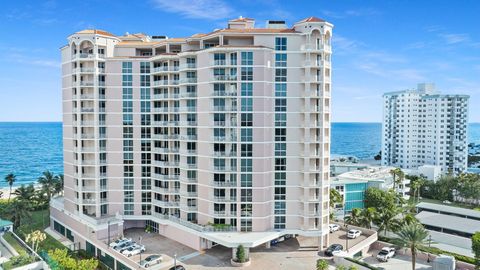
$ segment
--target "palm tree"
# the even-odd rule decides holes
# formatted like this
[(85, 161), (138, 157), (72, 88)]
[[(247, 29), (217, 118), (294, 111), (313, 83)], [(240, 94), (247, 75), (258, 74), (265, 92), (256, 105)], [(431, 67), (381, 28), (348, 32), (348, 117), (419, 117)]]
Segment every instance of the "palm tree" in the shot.
[(375, 220), (377, 215), (377, 212), (375, 208), (371, 207), (362, 209), (360, 215), (360, 226), (364, 227), (371, 230), (372, 224)]
[(350, 215), (345, 217), (345, 222), (351, 225), (357, 226), (360, 225), (361, 214), (361, 210), (358, 208), (353, 208), (350, 214)]
[(318, 261), (317, 259), (316, 270), (327, 270), (329, 269), (329, 265), (327, 261), (323, 259), (319, 259)]
[(3, 214), (10, 220), (13, 222), (15, 227), (17, 228), (22, 224), (23, 220), (27, 219), (31, 217), (31, 206), (29, 202), (27, 201), (18, 200), (16, 197), (12, 202), (12, 203), (8, 205)]
[(415, 217), (414, 214), (410, 213), (405, 213), (407, 214), (404, 214), (402, 223), (405, 225), (409, 225), (413, 224), (418, 223), (418, 221)]
[(64, 175), (62, 174), (60, 174), (56, 176), (56, 182), (55, 180), (54, 190), (55, 194), (59, 194), (63, 191), (64, 185)]
[(330, 219), (333, 220), (334, 218), (334, 208), (336, 204), (343, 203), (343, 198), (341, 194), (335, 189), (330, 188), (330, 198), (329, 202), (330, 210)]
[(10, 191), (8, 201), (9, 202), (11, 197), (12, 189), (13, 185), (16, 180), (16, 176), (12, 173), (9, 173), (6, 177), (5, 175), (5, 180), (8, 184), (10, 188)]
[(42, 189), (44, 190), (47, 195), (48, 203), (55, 191), (55, 187), (57, 180), (53, 173), (47, 170), (48, 171), (43, 172), (42, 176), (37, 179), (38, 183), (42, 185)]
[(396, 193), (396, 185), (400, 185), (403, 181), (405, 176), (404, 172), (399, 168), (395, 168), (395, 169), (390, 170), (390, 173), (393, 177), (393, 189)]
[(399, 209), (396, 207), (392, 208), (387, 208), (383, 209), (379, 212), (375, 221), (375, 223), (378, 227), (378, 231), (381, 232), (383, 231), (385, 236), (386, 236), (387, 231), (393, 231), (399, 227), (401, 223), (397, 216), (399, 213)]
[(16, 195), (16, 197), (15, 199), (19, 201), (26, 202), (31, 201), (31, 200), (35, 195), (35, 189), (33, 185), (34, 184), (32, 184), (25, 186), (23, 184), (12, 193)]
[(414, 202), (418, 202), (419, 200), (421, 187), (425, 185), (426, 181), (424, 177), (422, 176), (412, 179), (411, 180), (411, 185), (410, 185), (413, 191), (413, 200)]
[(425, 229), (421, 224), (416, 223), (402, 226), (398, 233), (399, 238), (395, 239), (395, 242), (399, 245), (403, 247), (409, 247), (412, 257), (412, 270), (415, 270), (416, 259), (417, 251), (418, 249), (426, 246), (427, 242), (428, 233)]

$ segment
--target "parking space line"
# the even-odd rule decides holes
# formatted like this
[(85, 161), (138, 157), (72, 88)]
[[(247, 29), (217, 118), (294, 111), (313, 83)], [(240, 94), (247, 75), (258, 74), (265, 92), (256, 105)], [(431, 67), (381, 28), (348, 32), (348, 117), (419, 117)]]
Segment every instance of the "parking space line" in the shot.
[(177, 259), (180, 261), (183, 261), (188, 260), (197, 256), (198, 256), (203, 253), (202, 251), (202, 253), (198, 251), (196, 252), (194, 252), (190, 254), (185, 255)]

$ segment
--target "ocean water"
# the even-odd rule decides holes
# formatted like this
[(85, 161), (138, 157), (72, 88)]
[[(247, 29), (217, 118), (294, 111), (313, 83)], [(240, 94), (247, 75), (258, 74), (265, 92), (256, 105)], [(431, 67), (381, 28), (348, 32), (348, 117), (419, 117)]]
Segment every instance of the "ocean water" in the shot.
[[(36, 181), (43, 171), (49, 170), (55, 173), (62, 173), (63, 169), (62, 160), (62, 128), (61, 123), (57, 122), (49, 123), (30, 123), (0, 122), (0, 187), (6, 187), (7, 185), (4, 180), (5, 175), (11, 172), (17, 176), (17, 181), (15, 185), (30, 183)], [(332, 154), (339, 155), (352, 155), (362, 159), (370, 159), (380, 150), (381, 136), (381, 123), (332, 123), (332, 144), (331, 146)], [(480, 123), (470, 124), (469, 131), (469, 141), (480, 144)]]
[(50, 123), (32, 123), (24, 122), (20, 123), (6, 122), (0, 122), (0, 187), (8, 186), (4, 179), (8, 173), (13, 173), (18, 177), (15, 186), (28, 183), (35, 182), (41, 175), (43, 171), (49, 170), (55, 173), (63, 173), (62, 136), (62, 126), (60, 122)]

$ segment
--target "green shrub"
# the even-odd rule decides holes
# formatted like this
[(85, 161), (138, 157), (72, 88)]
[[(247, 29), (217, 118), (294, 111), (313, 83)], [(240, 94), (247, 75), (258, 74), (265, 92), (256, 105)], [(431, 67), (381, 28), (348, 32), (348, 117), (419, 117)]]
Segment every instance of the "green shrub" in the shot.
[(24, 255), (21, 255), (10, 258), (10, 260), (2, 265), (3, 269), (8, 270), (20, 267), (35, 262), (35, 258), (30, 256), (26, 254), (22, 254)]
[(240, 245), (237, 247), (236, 256), (236, 261), (242, 263), (246, 262), (247, 260), (245, 254), (245, 250), (243, 246), (244, 245)]
[(317, 260), (316, 266), (316, 270), (327, 270), (329, 269), (329, 265), (327, 261), (323, 259), (318, 259), (320, 260)]
[[(345, 259), (349, 261), (357, 264), (372, 270), (377, 270), (379, 269), (375, 267), (368, 264), (368, 263), (351, 258), (347, 257)], [(353, 266), (354, 267), (353, 269), (351, 265), (349, 269), (350, 270), (358, 269), (357, 267)]]

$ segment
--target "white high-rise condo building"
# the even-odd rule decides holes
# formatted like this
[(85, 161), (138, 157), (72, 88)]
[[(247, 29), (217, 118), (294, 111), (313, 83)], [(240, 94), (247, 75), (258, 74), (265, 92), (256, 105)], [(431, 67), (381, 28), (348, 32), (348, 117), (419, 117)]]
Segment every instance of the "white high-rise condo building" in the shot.
[(419, 84), (417, 89), (386, 93), (384, 94), (383, 111), (384, 109), (382, 136), (382, 164), (386, 166), (393, 166), (408, 169), (415, 169), (423, 165), (435, 165), (441, 167), (442, 173), (450, 172), (456, 174), (466, 171), (468, 151), (467, 147), (468, 115), (468, 105), (469, 95), (443, 95), (437, 92), (433, 84)]
[(287, 27), (284, 21), (268, 21), (265, 28), (255, 28), (253, 19), (241, 18), (228, 21), (228, 27), (205, 34), (196, 34), (186, 38), (170, 38), (140, 34), (114, 35), (102, 30), (83, 30), (69, 36), (67, 45), (62, 48), (63, 128), (65, 185), (64, 196), (56, 198), (51, 203), (52, 228), (62, 233), (87, 250), (104, 250), (105, 243), (121, 234), (128, 228), (146, 226), (156, 232), (198, 250), (207, 249), (214, 243), (233, 248), (242, 243), (246, 248), (254, 247), (286, 234), (294, 234), (318, 237), (320, 247), (328, 245), (331, 78), (331, 50), (332, 24), (312, 16)]

